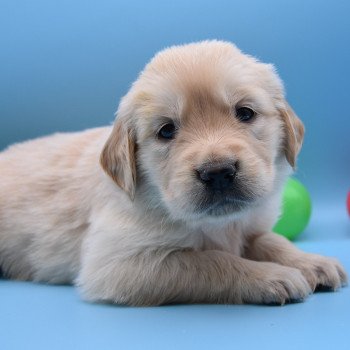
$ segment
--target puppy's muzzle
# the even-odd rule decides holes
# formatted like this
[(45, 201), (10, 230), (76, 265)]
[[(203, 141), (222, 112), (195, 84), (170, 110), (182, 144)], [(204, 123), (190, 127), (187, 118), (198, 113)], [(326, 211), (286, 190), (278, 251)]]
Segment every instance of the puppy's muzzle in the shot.
[(197, 177), (208, 189), (219, 192), (222, 192), (229, 189), (233, 186), (236, 174), (238, 170), (238, 162), (230, 163), (212, 163), (204, 164), (196, 170)]

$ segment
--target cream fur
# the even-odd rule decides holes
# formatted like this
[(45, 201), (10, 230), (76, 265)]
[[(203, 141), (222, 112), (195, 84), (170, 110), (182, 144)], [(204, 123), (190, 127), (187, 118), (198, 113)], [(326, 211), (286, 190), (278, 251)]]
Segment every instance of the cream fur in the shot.
[[(97, 128), (77, 133), (58, 134), (14, 145), (0, 154), (0, 266), (5, 276), (17, 279), (56, 283), (76, 283), (84, 299), (135, 305), (156, 305), (175, 302), (250, 303), (284, 303), (291, 300), (303, 300), (320, 284), (336, 290), (348, 280), (343, 269), (336, 260), (301, 252), (285, 239), (270, 232), (278, 216), (283, 184), (291, 172), (302, 143), (304, 130), (303, 125), (285, 100), (282, 83), (273, 67), (244, 54), (230, 42), (206, 41), (187, 45), (171, 47), (157, 54), (146, 67), (120, 104), (114, 127)], [(205, 195), (203, 186), (194, 176), (194, 170), (203, 163), (223, 160), (239, 161), (240, 167), (237, 176), (250, 200), (239, 211), (226, 204), (222, 212), (213, 204), (207, 207), (201, 207)], [(173, 119), (179, 130), (174, 141), (162, 142), (155, 135), (162, 122)], [(250, 107), (258, 113), (253, 123), (242, 124), (233, 114), (237, 105)]]

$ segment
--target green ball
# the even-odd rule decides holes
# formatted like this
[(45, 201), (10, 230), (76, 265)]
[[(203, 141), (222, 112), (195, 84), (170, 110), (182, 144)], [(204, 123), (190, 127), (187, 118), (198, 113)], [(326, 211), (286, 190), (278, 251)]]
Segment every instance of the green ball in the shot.
[(310, 196), (307, 190), (300, 182), (295, 179), (290, 178), (286, 183), (283, 194), (282, 213), (278, 221), (274, 226), (273, 231), (291, 240), (295, 239), (306, 227), (310, 219), (312, 208)]

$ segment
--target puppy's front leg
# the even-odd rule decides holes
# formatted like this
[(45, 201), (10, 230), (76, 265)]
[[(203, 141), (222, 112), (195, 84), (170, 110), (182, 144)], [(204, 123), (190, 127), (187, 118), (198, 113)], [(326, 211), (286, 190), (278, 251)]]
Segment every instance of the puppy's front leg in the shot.
[(78, 281), (83, 295), (87, 300), (112, 302), (121, 304), (138, 305), (157, 305), (171, 303), (264, 303), (282, 304), (290, 300), (303, 300), (311, 291), (309, 285), (299, 270), (271, 263), (256, 262), (245, 259), (220, 251), (213, 250), (201, 251), (183, 250), (169, 251), (161, 250), (144, 251), (133, 256), (123, 257), (116, 255), (107, 259), (94, 253), (84, 259), (82, 269)]
[(335, 290), (347, 284), (347, 276), (345, 270), (336, 259), (325, 257), (315, 254), (306, 253), (298, 249), (284, 237), (273, 233), (266, 233), (252, 236), (248, 241), (245, 257), (252, 260), (274, 262), (282, 265), (296, 268), (300, 270), (306, 278), (313, 291), (318, 287), (323, 287), (329, 289)]

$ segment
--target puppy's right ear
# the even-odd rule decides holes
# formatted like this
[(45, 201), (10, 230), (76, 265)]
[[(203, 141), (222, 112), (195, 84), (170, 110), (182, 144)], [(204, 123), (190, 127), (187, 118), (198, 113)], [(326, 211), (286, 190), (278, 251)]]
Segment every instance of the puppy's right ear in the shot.
[(136, 149), (135, 136), (132, 128), (126, 123), (129, 121), (122, 117), (116, 120), (112, 132), (107, 141), (100, 156), (100, 162), (105, 172), (126, 192), (127, 192), (132, 200), (134, 199), (136, 180), (136, 162), (135, 155)]

